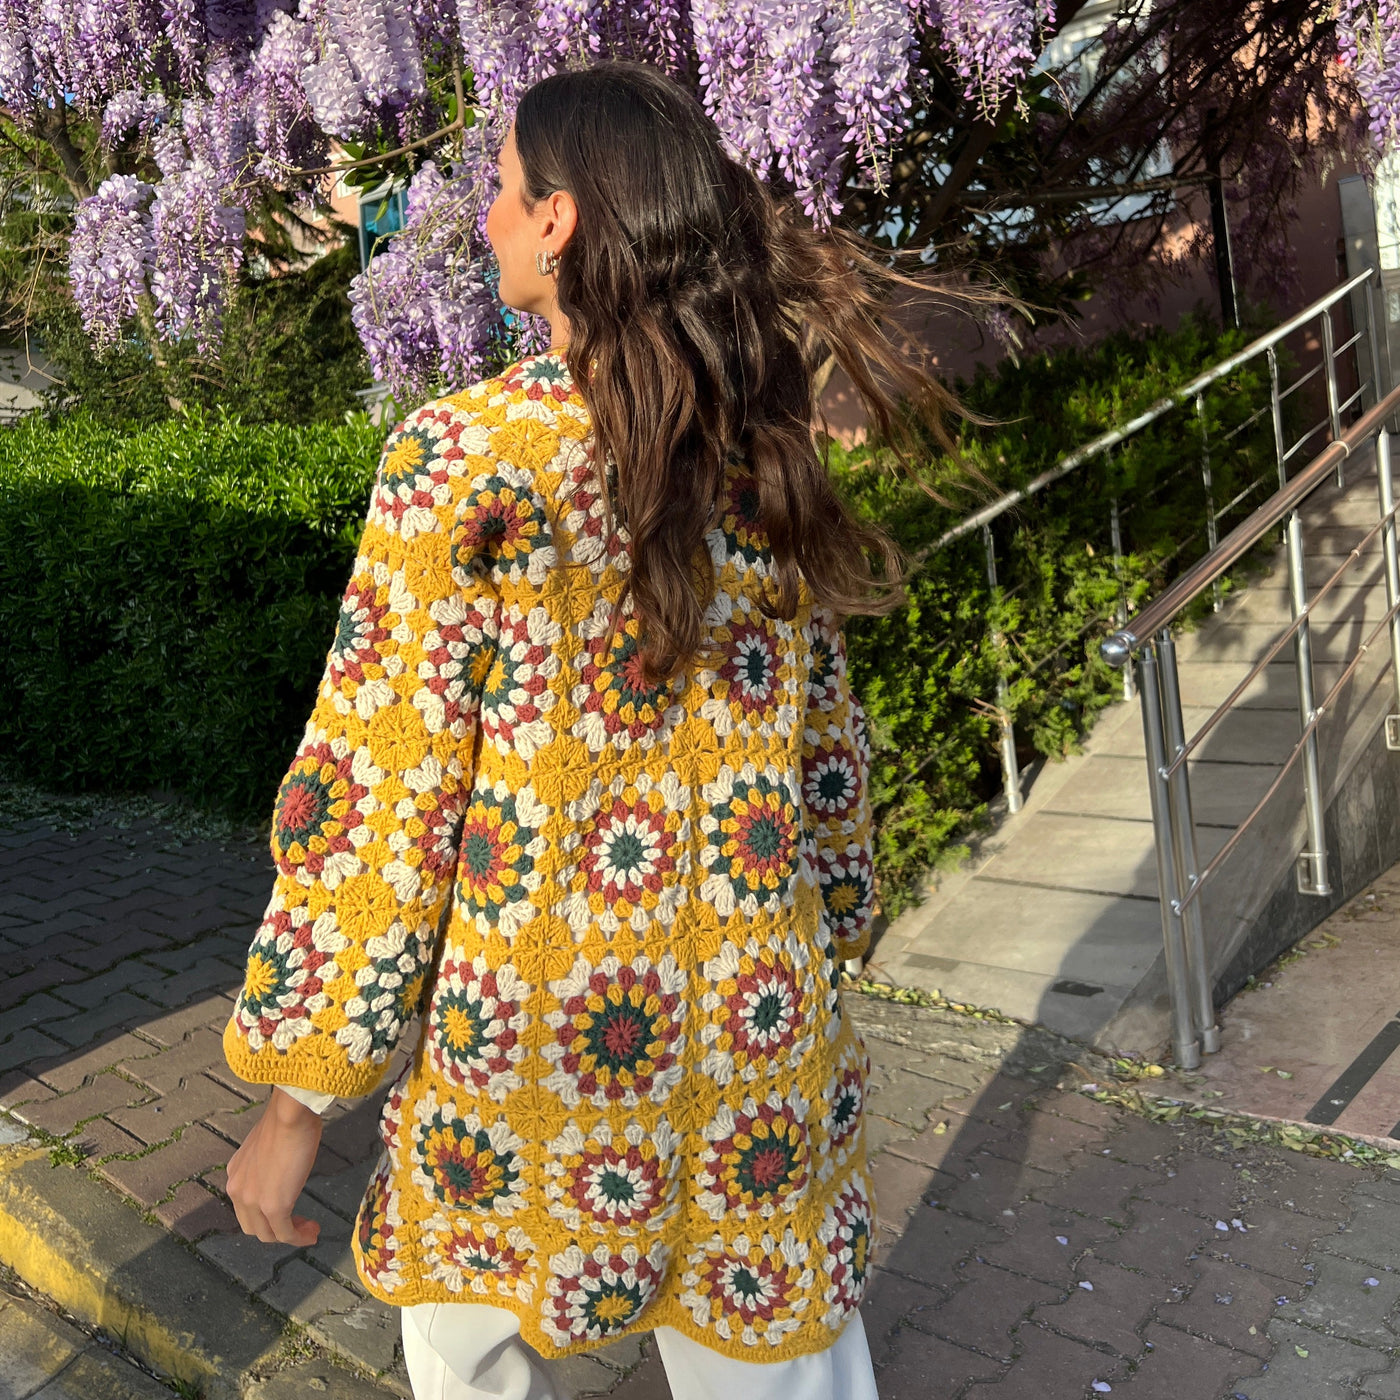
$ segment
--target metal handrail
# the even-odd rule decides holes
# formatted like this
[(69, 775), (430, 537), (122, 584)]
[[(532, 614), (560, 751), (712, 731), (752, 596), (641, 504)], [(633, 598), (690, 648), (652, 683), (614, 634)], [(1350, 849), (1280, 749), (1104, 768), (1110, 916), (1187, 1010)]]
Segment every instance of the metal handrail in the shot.
[[(1021, 488), (1011, 491), (951, 528), (914, 557), (919, 561), (954, 541), (991, 522), (1025, 500), (1115, 446), (1169, 412), (1181, 406), (1249, 360), (1269, 350), (1366, 283), (1375, 274), (1369, 268), (1321, 297), (1292, 317), (1158, 401), (1120, 427), (1108, 431), (1096, 437)], [(1356, 342), (1354, 336), (1343, 349)]]
[[(1201, 907), (1204, 884), (1226, 863), (1293, 770), (1301, 765), (1307, 848), (1298, 856), (1298, 889), (1305, 894), (1331, 895), (1318, 736), (1321, 721), (1383, 633), (1389, 632), (1394, 712), (1386, 719), (1387, 747), (1400, 748), (1400, 541), (1393, 479), (1389, 422), (1400, 413), (1400, 387), (1380, 393), (1373, 306), (1368, 296), (1366, 333), (1371, 342), (1370, 392), (1376, 403), (1343, 432), (1334, 357), (1325, 355), (1331, 443), (1291, 479), (1287, 478), (1277, 361), (1269, 351), (1279, 490), (1136, 615), (1100, 645), (1104, 660), (1122, 669), (1135, 660), (1147, 755), (1167, 976), (1171, 1000), (1173, 1052), (1183, 1068), (1195, 1068), (1204, 1052), (1219, 1048)], [(1186, 608), (1280, 525), (1285, 526), (1292, 621), (1188, 740), (1185, 733), (1172, 627)], [(1270, 785), (1203, 869), (1197, 851), (1188, 759), (1289, 641), (1293, 642), (1301, 733)], [(1334, 475), (1341, 486), (1343, 463), (1374, 439), (1378, 517), (1318, 590), (1310, 595), (1305, 580), (1301, 505)], [(1382, 545), (1387, 608), (1319, 703), (1314, 694), (1311, 626), (1317, 607), (1379, 537)], [(1324, 326), (1324, 351), (1331, 351), (1331, 323)], [(1346, 347), (1362, 342), (1358, 332)]]
[[(980, 530), (988, 584), (995, 591), (999, 583), (993, 524), (1017, 506), (1090, 461), (1109, 452), (1164, 415), (1193, 401), (1201, 439), (1195, 465), (1202, 483), (1206, 553), (1217, 547), (1220, 524), (1268, 479), (1255, 478), (1222, 507), (1216, 502), (1212, 454), (1218, 465), (1225, 447), (1271, 414), (1280, 485), (1290, 459), (1299, 454), (1319, 431), (1340, 438), (1342, 418), (1363, 395), (1376, 396), (1375, 375), (1363, 373), (1363, 349), (1369, 337), (1374, 358), (1375, 326), (1369, 308), (1366, 326), (1343, 340), (1339, 348), (1332, 319), (1336, 307), (1360, 291), (1370, 272), (1351, 278), (1238, 351), (1200, 373), (1118, 428), (1102, 433), (1023, 486), (969, 516), (911, 556), (917, 568), (946, 544)], [(1268, 362), (1269, 397), (1265, 404), (1219, 438), (1211, 438), (1206, 411), (1206, 390), (1249, 360), (1262, 355)], [(997, 720), (1002, 778), (1008, 815), (1020, 811), (1023, 797), (1006, 670), (1008, 652), (1015, 643), (992, 630), (989, 639), (997, 656), (996, 700), (988, 707)], [(1112, 498), (1105, 503), (1114, 574), (1118, 580), (1117, 627), (1126, 627), (1132, 610), (1126, 579), (1122, 522), (1135, 508), (1172, 485), (1191, 468), (1185, 465), (1132, 500)], [(1321, 375), (1326, 386), (1328, 417), (1289, 446), (1283, 440), (1285, 428), (1282, 407), (1285, 398)], [(1286, 387), (1280, 382), (1278, 344), (1313, 323), (1315, 317), (1323, 361)], [(1339, 356), (1354, 349), (1358, 389), (1343, 402), (1338, 385)], [(1158, 572), (1196, 543), (1199, 531), (1183, 541), (1151, 571)], [(1134, 670), (1123, 670), (1123, 698), (1136, 698)], [(1223, 604), (1223, 589), (1215, 582), (1213, 604), (1217, 612)], [(1060, 653), (1071, 643), (1064, 640), (1049, 655)]]
[(1316, 490), (1356, 448), (1375, 434), (1386, 418), (1400, 410), (1400, 387), (1376, 404), (1282, 488), (1226, 536), (1217, 547), (1177, 578), (1162, 594), (1139, 612), (1132, 628), (1120, 628), (1100, 645), (1103, 659), (1116, 668), (1125, 666), (1133, 653), (1148, 638), (1172, 623), (1197, 595), (1221, 577)]

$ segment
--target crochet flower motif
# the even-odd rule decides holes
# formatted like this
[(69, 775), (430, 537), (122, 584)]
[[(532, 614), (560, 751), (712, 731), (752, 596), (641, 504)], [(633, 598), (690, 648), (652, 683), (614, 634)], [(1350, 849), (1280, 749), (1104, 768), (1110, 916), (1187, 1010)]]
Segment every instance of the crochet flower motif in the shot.
[(858, 1308), (866, 1290), (869, 1265), (871, 1260), (873, 1215), (871, 1205), (854, 1176), (836, 1200), (827, 1205), (818, 1236), (828, 1251), (822, 1265), (829, 1280), (822, 1299), (827, 1303), (826, 1325), (834, 1329), (842, 1326), (846, 1318)]
[[(390, 632), (383, 624), (383, 620), (390, 610), (387, 601), (380, 601), (380, 592), (371, 575), (355, 575), (348, 586), (340, 607), (336, 632), (328, 661), (328, 679), (333, 688), (353, 699), (356, 688), (368, 679), (382, 678), (383, 658), (380, 647), (391, 639)], [(378, 673), (372, 676), (366, 668), (375, 667)], [(354, 689), (346, 685), (352, 681)]]
[(432, 1067), (448, 1081), (482, 1092), (499, 1103), (522, 1084), (516, 1068), (528, 1053), (519, 1036), (530, 1020), (521, 1007), (529, 989), (509, 964), (492, 970), (483, 954), (470, 961), (454, 955), (450, 946), (439, 965), (429, 1009), (426, 1039)]
[(708, 1020), (701, 1033), (701, 1041), (709, 1048), (700, 1071), (723, 1087), (735, 1077), (748, 1082), (800, 1061), (814, 1042), (810, 1018), (805, 1012), (813, 986), (806, 948), (796, 939), (768, 946), (751, 937), (743, 947), (727, 943), (701, 970), (710, 988), (700, 999), (699, 1007)]
[(610, 935), (629, 925), (639, 935), (656, 923), (669, 926), (686, 892), (681, 878), (689, 867), (687, 848), (691, 824), (685, 814), (691, 790), (670, 773), (657, 782), (643, 772), (632, 784), (619, 776), (605, 792), (596, 781), (586, 796), (570, 806), (566, 814), (582, 828), (565, 839), (564, 850), (576, 862), (571, 872), (561, 876), (571, 893), (559, 908), (575, 933), (583, 937), (594, 923)]
[(868, 926), (873, 904), (873, 870), (867, 850), (858, 842), (849, 842), (844, 850), (820, 849), (817, 858), (818, 874), (825, 909), (838, 947), (837, 954), (844, 957), (839, 945), (859, 940)]
[(236, 1021), (248, 1036), (250, 1047), (255, 1049), (268, 1042), (282, 1050), (314, 1029), (310, 1016), (330, 1002), (324, 986), (340, 974), (333, 955), (347, 944), (345, 939), (335, 935), (317, 940), (307, 909), (301, 906), (291, 909), (271, 908), (256, 933), (245, 967), (245, 975), (236, 1010)]
[(369, 795), (369, 787), (354, 776), (355, 755), (347, 749), (340, 755), (330, 743), (322, 742), (307, 744), (295, 758), (278, 791), (274, 812), (272, 844), (274, 858), (281, 873), (292, 875), (304, 870), (307, 876), (322, 878), (332, 889), (337, 881), (357, 872), (361, 865), (352, 833), (364, 823), (364, 813), (360, 805)]
[(452, 497), (447, 462), (440, 457), (433, 437), (416, 422), (402, 426), (387, 444), (373, 496), (372, 510), (383, 520), (392, 521), (392, 529), (406, 541), (436, 528), (435, 508), (447, 502)]
[(489, 1298), (493, 1294), (516, 1298), (525, 1303), (532, 1302), (535, 1285), (535, 1243), (519, 1225), (503, 1226), (491, 1220), (479, 1220), (454, 1214), (450, 1217), (439, 1210), (424, 1223), (425, 1258), (429, 1278), (442, 1282), (451, 1293), (469, 1292)]
[(775, 1089), (762, 1101), (748, 1096), (739, 1110), (723, 1103), (703, 1134), (707, 1141), (696, 1174), (696, 1205), (717, 1222), (731, 1215), (772, 1217), (779, 1209), (791, 1210), (804, 1195), (809, 1176), (809, 1151), (805, 1101), (795, 1088), (786, 1099)]
[[(335, 1040), (346, 1047), (348, 1061), (356, 1064), (369, 1059), (381, 1064), (400, 1037), (404, 1026), (411, 1017), (425, 978), (432, 947), (422, 938), (396, 921), (386, 934), (370, 938), (362, 945), (368, 961), (355, 972), (356, 993), (344, 1002), (343, 1010), (348, 1023), (335, 1032)], [(387, 891), (374, 877), (359, 877), (369, 889), (376, 885)], [(341, 889), (348, 890), (356, 883), (351, 880)]]
[(562, 1220), (571, 1231), (579, 1231), (585, 1222), (595, 1230), (635, 1236), (642, 1227), (655, 1230), (675, 1214), (678, 1204), (679, 1139), (663, 1116), (651, 1129), (632, 1119), (619, 1132), (603, 1119), (587, 1134), (573, 1122), (547, 1148), (545, 1193), (550, 1202), (549, 1213)]
[(808, 706), (825, 712), (834, 709), (840, 698), (840, 681), (845, 669), (843, 651), (839, 633), (829, 630), (821, 618), (815, 616), (810, 626), (811, 635), (810, 668), (807, 686)]
[(723, 738), (735, 732), (746, 737), (788, 735), (799, 721), (798, 695), (790, 685), (791, 668), (782, 656), (791, 650), (793, 630), (785, 623), (748, 611), (748, 603), (720, 590), (706, 612), (716, 643), (723, 648), (723, 658), (716, 669), (702, 668), (696, 679), (713, 692), (700, 706), (700, 712)]
[(542, 607), (502, 623), (493, 656), (482, 682), (480, 719), (483, 732), (505, 752), (515, 751), (527, 760), (554, 736), (545, 716), (553, 707), (557, 697), (549, 685), (559, 672), (562, 660), (558, 648), (563, 630)]
[(467, 584), (475, 557), (480, 555), (504, 568), (516, 582), (534, 553), (548, 548), (550, 557), (540, 563), (553, 564), (550, 529), (543, 507), (531, 489), (529, 474), (502, 463), (497, 472), (479, 482), (472, 494), (463, 501), (458, 514), (458, 522), (451, 549), (450, 561), (460, 583)]
[(708, 536), (712, 555), (722, 564), (737, 558), (754, 567), (756, 572), (766, 575), (765, 558), (768, 551), (768, 539), (760, 524), (760, 495), (757, 481), (749, 472), (730, 467), (720, 503), (717, 523)]
[(427, 632), (422, 645), (432, 670), (424, 676), (424, 687), (413, 699), (431, 729), (462, 733), (464, 721), (474, 713), (495, 656), (496, 640), (496, 609), (492, 600), (482, 598), (469, 601), (464, 593), (439, 604), (432, 610), (437, 626)]
[(738, 910), (752, 919), (762, 910), (777, 909), (788, 897), (802, 835), (798, 802), (788, 782), (776, 767), (757, 772), (751, 763), (736, 772), (724, 767), (717, 780), (701, 789), (708, 807), (701, 819), (701, 830), (707, 839), (700, 858), (710, 873), (701, 886), (701, 894), (726, 919)]
[(777, 1238), (766, 1232), (760, 1236), (742, 1233), (727, 1243), (721, 1235), (689, 1254), (682, 1278), (681, 1305), (689, 1309), (697, 1326), (712, 1329), (724, 1340), (738, 1340), (747, 1346), (776, 1345), (800, 1326), (809, 1301), (807, 1294), (813, 1283), (813, 1270), (805, 1264), (804, 1248), (790, 1228)]
[(602, 1243), (587, 1252), (576, 1244), (549, 1259), (550, 1274), (542, 1323), (546, 1336), (563, 1347), (583, 1339), (598, 1339), (621, 1330), (638, 1317), (664, 1282), (667, 1248), (657, 1241), (645, 1253), (632, 1243), (617, 1248)]
[(475, 790), (460, 832), (457, 890), (463, 909), (476, 916), (479, 931), (487, 933), (498, 927), (507, 936), (513, 935), (535, 912), (528, 898), (542, 882), (535, 864), (548, 847), (540, 831), (547, 813), (527, 786), (514, 794), (503, 780), (488, 788)]
[(843, 830), (852, 829), (861, 795), (861, 782), (854, 755), (845, 745), (838, 742), (829, 747), (818, 747), (809, 755), (804, 757), (802, 794), (806, 810), (815, 821)]
[(581, 680), (573, 689), (572, 698), (582, 715), (573, 732), (598, 753), (611, 744), (620, 750), (657, 736), (675, 716), (675, 697), (670, 686), (652, 686), (644, 675), (635, 617), (622, 618), (609, 650), (607, 637), (612, 606), (602, 601), (588, 624), (584, 653), (575, 658)]
[(857, 1137), (861, 1126), (867, 1078), (864, 1051), (859, 1042), (852, 1040), (834, 1068), (823, 1090), (824, 1110), (819, 1132), (824, 1142), (818, 1154), (818, 1180), (827, 1180), (848, 1160), (857, 1144)]
[(502, 391), (509, 394), (520, 392), (530, 401), (537, 402), (547, 397), (559, 403), (567, 401), (572, 390), (572, 382), (567, 369), (560, 358), (549, 355), (541, 355), (524, 361), (507, 372), (502, 381)]
[(399, 1211), (399, 1194), (392, 1187), (392, 1162), (387, 1158), (382, 1158), (371, 1179), (357, 1216), (355, 1238), (355, 1250), (365, 1274), (380, 1288), (389, 1293), (396, 1291), (404, 1283), (400, 1231), (404, 1223)]
[(644, 954), (628, 965), (609, 953), (595, 966), (580, 956), (568, 976), (548, 985), (560, 1004), (543, 1018), (553, 1037), (539, 1053), (556, 1068), (543, 1083), (572, 1108), (586, 1101), (600, 1107), (634, 1107), (644, 1100), (661, 1104), (682, 1079), (682, 996), (688, 985), (688, 976), (669, 953), (655, 965)]
[(525, 1206), (526, 1160), (519, 1153), (525, 1144), (499, 1119), (487, 1127), (475, 1113), (460, 1113), (451, 1103), (439, 1104), (435, 1090), (429, 1089), (414, 1108), (418, 1121), (412, 1129), (412, 1180), (423, 1189), (426, 1198), (454, 1210), (473, 1210), (507, 1217)]

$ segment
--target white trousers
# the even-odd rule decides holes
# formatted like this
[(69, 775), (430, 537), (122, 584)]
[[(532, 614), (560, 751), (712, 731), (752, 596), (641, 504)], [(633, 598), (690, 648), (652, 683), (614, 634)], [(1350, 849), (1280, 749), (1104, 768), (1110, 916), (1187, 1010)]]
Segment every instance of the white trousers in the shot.
[[(481, 1304), (425, 1303), (403, 1307), (401, 1319), (405, 1360), (416, 1400), (573, 1400), (572, 1394), (551, 1376), (550, 1363), (519, 1336), (519, 1317), (507, 1309)], [(653, 1333), (674, 1400), (878, 1400), (872, 1364), (861, 1316), (856, 1312), (829, 1349), (773, 1363), (746, 1362), (722, 1356), (670, 1327), (658, 1326)]]

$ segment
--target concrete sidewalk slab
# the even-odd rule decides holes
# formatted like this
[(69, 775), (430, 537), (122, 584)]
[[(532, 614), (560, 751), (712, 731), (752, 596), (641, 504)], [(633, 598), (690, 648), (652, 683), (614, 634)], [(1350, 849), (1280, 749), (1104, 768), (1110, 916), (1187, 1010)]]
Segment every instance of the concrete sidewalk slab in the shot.
[(208, 1400), (238, 1400), (238, 1377), (273, 1364), (281, 1344), (282, 1326), (260, 1310), (229, 1279), (181, 1247), (168, 1233), (118, 1209), (110, 1191), (79, 1173), (51, 1163), (47, 1152), (14, 1148), (0, 1155), (0, 1260), (29, 1283), (95, 1325), (128, 1339), (129, 1347), (152, 1365), (203, 1390)]

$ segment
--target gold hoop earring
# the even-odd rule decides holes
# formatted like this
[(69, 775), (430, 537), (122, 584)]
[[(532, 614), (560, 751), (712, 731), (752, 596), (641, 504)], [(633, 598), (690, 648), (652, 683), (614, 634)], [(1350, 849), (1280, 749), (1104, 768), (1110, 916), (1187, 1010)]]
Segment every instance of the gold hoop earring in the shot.
[(548, 276), (554, 273), (557, 268), (559, 260), (559, 254), (542, 250), (536, 253), (535, 264), (541, 276)]

